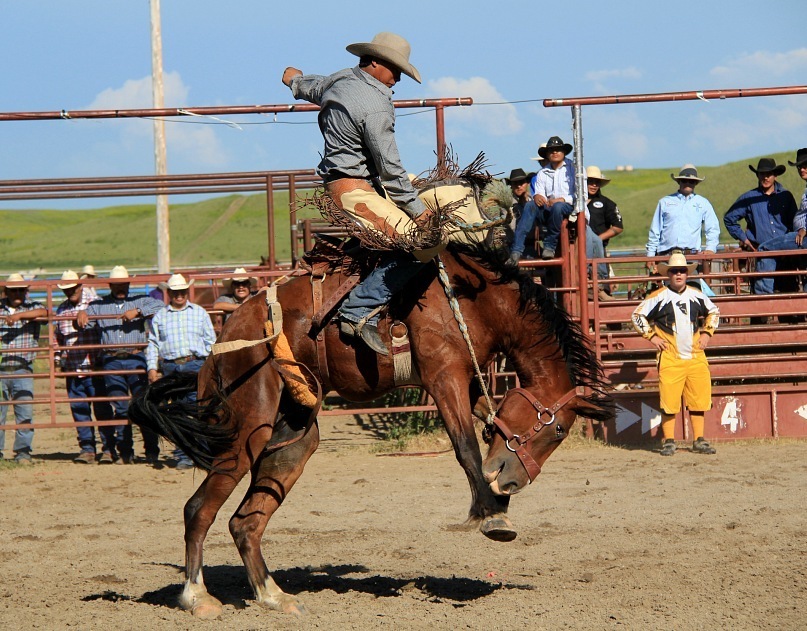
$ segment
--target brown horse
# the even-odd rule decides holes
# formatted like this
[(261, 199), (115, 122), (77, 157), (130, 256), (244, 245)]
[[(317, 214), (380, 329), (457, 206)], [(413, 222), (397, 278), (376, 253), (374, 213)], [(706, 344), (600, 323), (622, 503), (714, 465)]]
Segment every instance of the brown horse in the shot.
[[(605, 420), (611, 412), (603, 387), (599, 365), (578, 325), (558, 306), (546, 290), (519, 271), (494, 261), (494, 254), (474, 247), (452, 245), (440, 255), (466, 324), (478, 364), (485, 367), (501, 352), (514, 364), (522, 386), (508, 392), (495, 414), (486, 410), (469, 351), (437, 276), (437, 266), (430, 266), (411, 281), (381, 324), (402, 320), (409, 328), (413, 360), (425, 389), (437, 405), (459, 461), (468, 478), (473, 496), (467, 524), (477, 526), (492, 539), (507, 541), (517, 536), (506, 515), (510, 496), (525, 487), (537, 475), (542, 464), (567, 435), (578, 414)], [(179, 445), (208, 475), (185, 507), (186, 581), (180, 604), (200, 617), (215, 617), (221, 612), (220, 602), (207, 593), (202, 576), (202, 545), (216, 514), (245, 474), (251, 472), (251, 485), (228, 524), (259, 604), (295, 614), (305, 610), (301, 602), (279, 589), (270, 576), (259, 548), (266, 525), (293, 486), (320, 441), (317, 425), (307, 422), (310, 410), (293, 401), (266, 344), (262, 344), (209, 358), (198, 378), (199, 399), (224, 403), (189, 413), (177, 402), (194, 384), (179, 384), (170, 377), (155, 382), (132, 403), (129, 417)], [(311, 336), (312, 288), (318, 281), (306, 276), (296, 278), (278, 287), (278, 297), (283, 309), (283, 327), (295, 356), (322, 383), (322, 387), (354, 402), (374, 399), (394, 388), (392, 359), (376, 354), (360, 342), (342, 338), (334, 321), (323, 328), (327, 352), (323, 357)], [(220, 341), (263, 339), (268, 309), (261, 293), (240, 307), (228, 320)], [(488, 419), (485, 435), (491, 446), (484, 464), (474, 428), (475, 414)], [(323, 295), (327, 297), (346, 277), (337, 273), (324, 279)], [(389, 345), (389, 326), (378, 326)]]

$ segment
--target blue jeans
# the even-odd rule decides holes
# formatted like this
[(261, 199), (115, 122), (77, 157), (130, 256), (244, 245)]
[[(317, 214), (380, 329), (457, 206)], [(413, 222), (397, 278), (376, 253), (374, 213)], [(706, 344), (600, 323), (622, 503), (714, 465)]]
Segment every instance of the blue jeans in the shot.
[(515, 234), (511, 251), (520, 253), (524, 251), (526, 237), (537, 220), (541, 226), (547, 227), (542, 236), (543, 248), (557, 252), (560, 232), (563, 219), (568, 217), (573, 212), (573, 206), (565, 202), (559, 202), (554, 204), (549, 208), (538, 206), (534, 203), (526, 204), (523, 212), (516, 226)]
[[(13, 405), (16, 424), (32, 424), (33, 405), (29, 403), (16, 403), (20, 401), (29, 401), (33, 399), (34, 381), (33, 377), (19, 377), (0, 380), (0, 389), (3, 401), (16, 401)], [(15, 435), (13, 450), (15, 454), (24, 453), (31, 454), (34, 429), (17, 429)], [(9, 406), (0, 406), (0, 425), (5, 425)], [(19, 369), (5, 374), (24, 375), (30, 375), (33, 371), (29, 369)], [(5, 431), (0, 430), (0, 456), (5, 446)]]
[[(106, 355), (102, 361), (103, 370), (142, 370), (143, 374), (115, 375), (105, 375), (104, 380), (107, 396), (114, 397), (123, 397), (129, 394), (133, 396), (139, 393), (147, 383), (145, 356), (141, 353), (122, 358)], [(132, 429), (130, 424), (100, 427), (100, 432), (105, 445), (110, 446), (110, 451), (114, 454), (114, 446), (120, 455), (127, 458), (131, 457), (134, 452), (133, 446)], [(146, 456), (156, 458), (159, 454), (159, 436), (149, 429), (141, 428)], [(122, 420), (127, 419), (128, 405), (128, 400), (112, 401), (114, 413), (113, 418)]]
[[(792, 232), (772, 238), (758, 246), (759, 251), (791, 250), (804, 249), (807, 244), (807, 237), (800, 247), (795, 243), (796, 233)], [(755, 294), (772, 294), (774, 290), (774, 278), (770, 277), (759, 277), (754, 280), (753, 289)], [(777, 260), (774, 256), (769, 258), (760, 258), (756, 259), (756, 272), (774, 272), (777, 268)], [(802, 290), (807, 292), (807, 282)]]
[[(196, 359), (183, 364), (177, 364), (169, 361), (163, 362), (161, 370), (164, 377), (176, 372), (181, 373), (191, 373), (198, 374), (204, 363), (204, 359)], [(189, 459), (181, 449), (175, 448), (173, 454), (174, 458), (179, 462)], [(193, 390), (185, 399), (189, 402), (195, 402), (197, 399), (197, 391)]]
[[(395, 294), (402, 290), (407, 283), (425, 264), (409, 256), (393, 255), (381, 260), (378, 266), (358, 285), (351, 292), (340, 308), (339, 313), (345, 319), (355, 323), (366, 317), (375, 309), (388, 303)], [(377, 321), (377, 315), (369, 320), (372, 324)]]
[[(586, 254), (588, 259), (601, 258), (605, 258), (605, 249), (602, 240), (592, 229), (589, 224), (586, 224)], [(599, 263), (597, 273), (600, 280), (609, 278), (608, 263)]]
[[(106, 391), (103, 376), (80, 376), (66, 377), (66, 385), (69, 399), (80, 399), (106, 396)], [(76, 423), (92, 421), (92, 412), (97, 420), (113, 420), (113, 409), (110, 402), (98, 402), (78, 401), (70, 403), (72, 417)], [(80, 451), (89, 451), (94, 453), (96, 449), (96, 440), (94, 428), (90, 426), (78, 426), (77, 435)], [(113, 446), (107, 445), (106, 436), (99, 428), (103, 451), (111, 451)]]

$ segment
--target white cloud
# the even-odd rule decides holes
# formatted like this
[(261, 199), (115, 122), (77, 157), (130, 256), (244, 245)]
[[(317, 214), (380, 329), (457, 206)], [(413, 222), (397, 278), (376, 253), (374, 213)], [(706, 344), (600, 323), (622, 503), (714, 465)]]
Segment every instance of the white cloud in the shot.
[[(430, 97), (439, 98), (447, 95), (473, 98), (474, 102), (480, 104), (467, 107), (452, 107), (446, 117), (447, 122), (451, 122), (452, 126), (461, 126), (465, 132), (476, 133), (482, 132), (495, 136), (505, 136), (520, 133), (525, 126), (518, 116), (515, 106), (508, 104), (503, 104), (507, 100), (485, 77), (475, 77), (465, 79), (450, 77), (444, 77), (427, 82), (427, 91)], [(503, 103), (499, 105), (481, 105), (484, 103)]]
[[(215, 126), (206, 124), (209, 120), (204, 118), (196, 119), (166, 117), (166, 130), (167, 157), (169, 172), (176, 172), (172, 168), (172, 157), (183, 164), (189, 164), (182, 171), (199, 167), (213, 167), (225, 164), (227, 159), (216, 134)], [(143, 109), (152, 107), (152, 80), (150, 75), (139, 79), (126, 80), (121, 87), (106, 89), (99, 93), (86, 109), (97, 110), (120, 109)], [(152, 151), (153, 127), (150, 120), (121, 120), (119, 141), (122, 149), (129, 151)], [(169, 108), (186, 106), (190, 89), (184, 83), (178, 71), (163, 74), (164, 104)]]
[(778, 80), (785, 77), (792, 77), (800, 82), (802, 77), (807, 73), (807, 48), (800, 48), (785, 52), (758, 51), (741, 55), (711, 69), (710, 74), (721, 79), (736, 81), (742, 81), (743, 85), (734, 87), (757, 87), (753, 85), (748, 85), (748, 81), (761, 82), (769, 84), (772, 79)]

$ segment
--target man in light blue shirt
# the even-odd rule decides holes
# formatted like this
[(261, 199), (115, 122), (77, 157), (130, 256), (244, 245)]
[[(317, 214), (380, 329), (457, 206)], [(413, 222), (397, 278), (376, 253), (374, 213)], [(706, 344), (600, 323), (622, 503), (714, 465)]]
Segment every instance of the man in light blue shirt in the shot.
[[(710, 202), (694, 192), (695, 187), (706, 178), (699, 177), (696, 167), (691, 164), (685, 164), (677, 176), (671, 173), (671, 178), (677, 182), (680, 188), (674, 193), (663, 197), (657, 205), (651, 223), (646, 251), (647, 256), (665, 256), (678, 249), (688, 256), (702, 252), (713, 255), (718, 245), (720, 233), (720, 223)], [(650, 271), (655, 273), (655, 262), (648, 262), (647, 266)], [(705, 232), (706, 246), (702, 248), (701, 229)]]

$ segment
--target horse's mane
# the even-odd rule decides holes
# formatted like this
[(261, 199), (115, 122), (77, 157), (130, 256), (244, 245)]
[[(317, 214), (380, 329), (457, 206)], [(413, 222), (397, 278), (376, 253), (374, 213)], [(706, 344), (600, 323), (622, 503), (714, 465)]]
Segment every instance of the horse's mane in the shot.
[(545, 287), (534, 282), (531, 276), (512, 265), (507, 265), (503, 252), (492, 248), (483, 243), (469, 245), (453, 243), (447, 247), (457, 257), (468, 256), (494, 274), (494, 284), (501, 285), (516, 283), (519, 291), (519, 314), (527, 318), (535, 318), (546, 333), (537, 341), (536, 346), (548, 340), (555, 341), (565, 362), (573, 385), (585, 387), (591, 393), (580, 398), (589, 405), (576, 409), (579, 414), (595, 420), (607, 420), (613, 416), (613, 400), (607, 393), (608, 387), (602, 369), (594, 351), (580, 326), (553, 298)]

